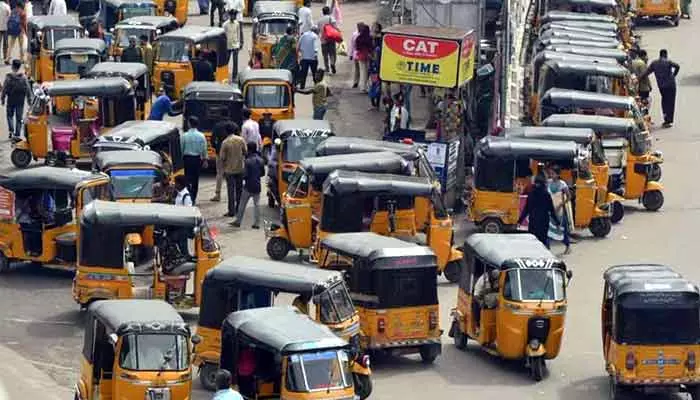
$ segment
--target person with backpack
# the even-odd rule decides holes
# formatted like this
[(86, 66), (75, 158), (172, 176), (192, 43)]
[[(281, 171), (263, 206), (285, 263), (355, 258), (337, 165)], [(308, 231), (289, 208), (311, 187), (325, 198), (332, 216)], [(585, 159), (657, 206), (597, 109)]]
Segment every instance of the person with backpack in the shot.
[(176, 192), (176, 195), (174, 204), (184, 206), (192, 206), (193, 204), (192, 198), (189, 192), (188, 187), (188, 182), (187, 178), (183, 175), (177, 175), (174, 180), (174, 184)]
[(261, 180), (265, 173), (265, 164), (258, 151), (258, 143), (250, 141), (247, 145), (247, 151), (244, 165), (243, 188), (236, 217), (230, 224), (235, 227), (240, 227), (242, 222), (249, 199), (253, 198), (254, 216), (254, 220), (252, 225), (252, 229), (260, 229), (260, 211), (259, 204), (261, 189)]
[(25, 58), (25, 47), (24, 38), (26, 33), (27, 21), (26, 13), (24, 10), (25, 5), (23, 1), (19, 1), (11, 12), (7, 22), (7, 32), (9, 39), (9, 45), (7, 53), (6, 64), (9, 64), (9, 59), (12, 55), (12, 51), (17, 44), (19, 47), (20, 56), (19, 60), (23, 63)]
[(21, 70), (22, 62), (16, 59), (12, 61), (12, 71), (6, 75), (2, 88), (0, 103), (6, 107), (6, 111), (9, 135), (10, 139), (19, 137), (21, 131), (23, 119), (24, 105), (25, 101), (30, 101), (33, 93), (28, 80)]

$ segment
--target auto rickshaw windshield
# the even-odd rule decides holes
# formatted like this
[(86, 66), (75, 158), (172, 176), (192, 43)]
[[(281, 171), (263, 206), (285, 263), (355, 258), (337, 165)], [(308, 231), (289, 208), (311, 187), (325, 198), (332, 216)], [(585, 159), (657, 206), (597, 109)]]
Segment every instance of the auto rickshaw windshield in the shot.
[(348, 367), (348, 356), (346, 352), (341, 350), (326, 351), (298, 354), (291, 355), (287, 368), (287, 374), (286, 386), (288, 391), (293, 392), (308, 392), (324, 390), (342, 389), (352, 386), (352, 377), (351, 372)]
[(180, 334), (158, 333), (160, 334), (130, 334), (125, 336), (122, 340), (121, 350), (119, 356), (119, 364), (121, 368), (134, 371), (183, 371), (189, 369), (189, 350), (187, 337)]
[[(619, 305), (616, 314), (616, 340), (621, 343), (626, 343), (630, 345), (669, 344), (700, 344), (700, 314), (698, 308), (697, 294), (661, 293), (655, 292), (627, 295)], [(671, 300), (678, 295), (679, 299)]]
[(290, 162), (297, 162), (305, 158), (315, 157), (315, 150), (317, 145), (327, 138), (319, 135), (317, 136), (291, 136), (286, 141), (283, 152), (283, 160)]
[(637, 155), (641, 155), (645, 154), (649, 152), (651, 148), (651, 138), (648, 131), (644, 130), (633, 133), (630, 137), (631, 141), (630, 143), (631, 149), (632, 154)]
[(290, 19), (268, 19), (261, 21), (257, 24), (256, 33), (259, 35), (265, 35), (278, 36), (285, 35), (288, 27), (293, 27), (296, 25), (294, 21)]
[(236, 121), (240, 118), (238, 112), (239, 108), (235, 106), (233, 102), (229, 101), (222, 101), (208, 100), (204, 101), (196, 100), (186, 100), (186, 105), (187, 115), (196, 115), (199, 119), (199, 125), (198, 129), (202, 131), (210, 131), (213, 129), (214, 125), (223, 120), (229, 120)]
[(339, 283), (320, 295), (318, 299), (320, 310), (320, 319), (323, 324), (328, 324), (339, 323), (349, 319), (354, 315), (355, 311), (352, 301), (346, 288), (343, 283)]
[(122, 20), (134, 17), (143, 16), (157, 16), (157, 8), (153, 5), (129, 5), (121, 8)]
[(290, 99), (288, 87), (284, 85), (274, 84), (253, 84), (248, 86), (246, 93), (246, 103), (249, 108), (287, 108), (290, 103)]
[(153, 195), (153, 186), (157, 178), (156, 171), (151, 169), (127, 169), (123, 170), (115, 170), (110, 172), (111, 182), (116, 198), (143, 199), (150, 199)]
[(157, 44), (156, 53), (156, 60), (174, 62), (189, 62), (189, 45), (187, 41), (180, 39), (176, 40), (159, 40)]
[(79, 38), (80, 34), (79, 30), (73, 28), (69, 29), (52, 29), (48, 31), (48, 37), (44, 41), (43, 49), (52, 50), (55, 48), (55, 45), (59, 40), (71, 38)]
[(98, 63), (100, 62), (100, 56), (96, 54), (66, 54), (58, 57), (56, 64), (56, 72), (63, 74), (78, 74), (83, 67), (87, 72)]
[(565, 282), (564, 271), (557, 269), (512, 269), (507, 271), (504, 286), (504, 299), (514, 301), (563, 301), (565, 298)]

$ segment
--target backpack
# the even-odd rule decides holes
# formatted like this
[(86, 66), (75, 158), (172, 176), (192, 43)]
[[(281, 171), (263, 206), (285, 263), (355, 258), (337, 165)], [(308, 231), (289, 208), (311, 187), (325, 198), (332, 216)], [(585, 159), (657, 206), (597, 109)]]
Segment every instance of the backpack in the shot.
[(9, 98), (13, 98), (25, 95), (27, 90), (27, 85), (22, 76), (12, 76), (8, 75), (5, 84), (5, 90)]
[(7, 33), (11, 36), (19, 36), (22, 30), (21, 27), (21, 17), (19, 11), (13, 10), (10, 15), (7, 22)]

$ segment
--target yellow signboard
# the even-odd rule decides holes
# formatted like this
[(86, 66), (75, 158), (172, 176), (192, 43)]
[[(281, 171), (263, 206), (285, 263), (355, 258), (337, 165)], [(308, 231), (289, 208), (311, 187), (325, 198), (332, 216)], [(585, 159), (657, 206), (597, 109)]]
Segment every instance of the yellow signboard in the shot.
[(448, 88), (457, 86), (458, 67), (460, 51), (460, 42), (456, 40), (435, 39), (427, 37), (388, 33), (384, 34), (380, 64), (380, 80), (385, 81)]
[(460, 59), (459, 64), (460, 64), (458, 82), (459, 86), (463, 85), (473, 78), (475, 66), (475, 55), (476, 35), (474, 31), (470, 31), (464, 38), (461, 43)]

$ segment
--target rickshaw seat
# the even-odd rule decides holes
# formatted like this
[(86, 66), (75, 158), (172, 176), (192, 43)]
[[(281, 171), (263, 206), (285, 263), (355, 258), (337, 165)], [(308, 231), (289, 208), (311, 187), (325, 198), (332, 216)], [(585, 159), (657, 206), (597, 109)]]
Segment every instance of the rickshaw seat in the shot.
[(190, 262), (185, 262), (181, 264), (174, 268), (170, 269), (167, 273), (169, 275), (186, 275), (192, 272), (196, 269), (196, 262), (188, 261)]
[(57, 244), (64, 245), (71, 245), (75, 243), (77, 239), (77, 233), (75, 232), (66, 232), (55, 237), (55, 241)]

